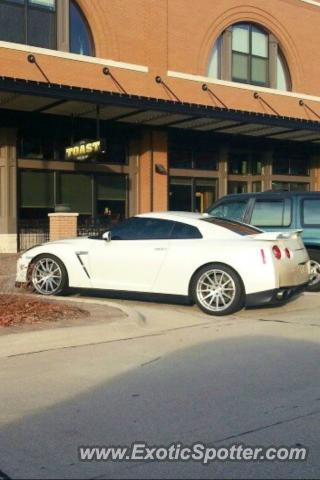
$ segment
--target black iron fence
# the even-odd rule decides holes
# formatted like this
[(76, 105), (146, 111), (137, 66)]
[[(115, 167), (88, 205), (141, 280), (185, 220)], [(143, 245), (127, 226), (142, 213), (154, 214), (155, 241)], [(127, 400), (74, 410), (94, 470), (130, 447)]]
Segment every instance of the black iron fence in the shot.
[(83, 236), (97, 237), (101, 236), (104, 232), (108, 231), (112, 225), (123, 219), (119, 216), (105, 216), (103, 217), (95, 217), (97, 218), (89, 217), (78, 217), (78, 236), (82, 237)]
[(18, 250), (23, 251), (36, 245), (49, 241), (49, 219), (30, 219), (26, 220), (18, 220)]
[[(30, 219), (26, 220), (18, 220), (18, 249), (20, 252), (35, 246), (49, 241), (49, 219)], [(92, 218), (93, 217), (79, 217), (78, 219), (77, 235), (81, 237), (87, 236), (94, 237), (98, 237), (111, 228), (111, 226), (123, 219), (119, 216), (108, 216)]]

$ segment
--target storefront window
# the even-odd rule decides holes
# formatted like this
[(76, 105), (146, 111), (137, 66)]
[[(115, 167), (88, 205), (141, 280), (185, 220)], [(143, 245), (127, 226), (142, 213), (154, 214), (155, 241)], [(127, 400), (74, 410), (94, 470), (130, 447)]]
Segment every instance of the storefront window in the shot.
[(23, 43), (29, 45), (42, 47), (51, 49), (55, 49), (57, 45), (56, 38), (56, 4), (55, 0), (2, 0), (0, 3), (0, 39), (8, 42)]
[(208, 180), (204, 179), (195, 179), (195, 186), (196, 206), (195, 210), (198, 212), (203, 213), (216, 201), (217, 197), (217, 180), (213, 179)]
[(54, 144), (53, 140), (48, 138), (44, 138), (40, 136), (34, 136), (26, 136), (21, 139), (21, 143), (19, 155), (22, 158), (36, 159), (43, 160), (43, 159), (48, 160), (52, 160), (54, 157)]
[(96, 208), (98, 216), (106, 216), (110, 217), (111, 221), (114, 222), (118, 221), (124, 218), (126, 213), (127, 193), (127, 177), (124, 175), (100, 175), (96, 177), (97, 204)]
[(254, 175), (262, 175), (262, 164), (261, 159), (257, 158), (257, 154), (246, 152), (232, 151), (229, 153), (228, 168), (228, 173), (231, 174), (238, 175), (236, 174), (243, 175), (251, 174)]
[(228, 194), (232, 194), (247, 193), (248, 190), (248, 186), (247, 182), (229, 181), (228, 182)]
[(76, 212), (82, 215), (92, 215), (92, 178), (90, 174), (66, 173), (60, 173), (58, 183), (58, 203), (69, 205), (72, 212)]
[(172, 178), (170, 181), (169, 206), (170, 210), (175, 211), (192, 211), (192, 179), (176, 178)]
[(293, 152), (283, 151), (275, 151), (273, 158), (273, 175), (287, 175), (306, 176), (310, 175), (310, 162), (308, 154), (301, 154)]
[(196, 211), (202, 213), (206, 211), (215, 201), (217, 198), (217, 179), (179, 178), (177, 177), (170, 180), (169, 208), (174, 211)]
[[(39, 121), (29, 121), (28, 125), (20, 131), (19, 138), (18, 157), (27, 159), (50, 160), (65, 161), (65, 148), (84, 140), (93, 141), (97, 139), (96, 122), (92, 121), (82, 121), (82, 119), (74, 119), (68, 122), (66, 120), (52, 121), (51, 122), (41, 118)], [(129, 133), (125, 130), (118, 130), (114, 129), (110, 130), (102, 124), (101, 127), (101, 138), (105, 145), (105, 153), (99, 154), (94, 160), (100, 163), (120, 164), (124, 165), (128, 163), (128, 157)], [(88, 162), (93, 161), (90, 158)]]
[(279, 191), (302, 191), (302, 192), (306, 191), (310, 191), (310, 185), (309, 183), (295, 182), (285, 182), (273, 181), (272, 184), (272, 190)]
[(19, 195), (20, 203), (19, 214), (21, 219), (26, 219), (31, 218), (36, 219), (47, 218), (47, 215), (54, 210), (54, 172), (37, 171), (29, 170), (21, 170), (19, 178)]
[(255, 182), (252, 182), (252, 191), (253, 193), (257, 193), (262, 191), (262, 183), (259, 181)]
[(195, 136), (191, 133), (187, 139), (186, 135), (172, 134), (169, 137), (168, 155), (169, 159), (169, 164), (171, 168), (208, 170), (217, 170), (218, 166), (218, 148), (208, 138)]

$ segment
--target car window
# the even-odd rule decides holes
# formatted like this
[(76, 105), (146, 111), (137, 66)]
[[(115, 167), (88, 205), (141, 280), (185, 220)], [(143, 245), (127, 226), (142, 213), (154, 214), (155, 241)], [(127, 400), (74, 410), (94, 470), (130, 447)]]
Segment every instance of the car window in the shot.
[(320, 225), (320, 198), (316, 199), (316, 198), (312, 199), (304, 199), (302, 203), (303, 204), (302, 211), (302, 220), (303, 226), (315, 226), (319, 227)]
[(250, 225), (248, 225), (227, 219), (213, 217), (211, 218), (202, 219), (202, 221), (204, 221), (210, 223), (214, 225), (222, 227), (227, 229), (242, 236), (253, 235), (255, 235), (261, 233), (261, 230)]
[(198, 239), (203, 237), (198, 229), (199, 228), (194, 227), (194, 226), (179, 222), (176, 222), (172, 231), (170, 239)]
[(210, 210), (208, 210), (208, 213), (213, 216), (221, 218), (228, 218), (228, 219), (241, 221), (243, 219), (247, 206), (248, 200), (234, 200), (232, 201), (228, 201), (221, 203), (217, 206)]
[(111, 240), (139, 240), (162, 239), (169, 239), (175, 223), (173, 221), (149, 218), (134, 217), (114, 226), (111, 230)]
[(286, 199), (274, 200), (256, 200), (253, 210), (250, 224), (260, 227), (289, 227), (291, 223), (291, 200), (287, 198)]

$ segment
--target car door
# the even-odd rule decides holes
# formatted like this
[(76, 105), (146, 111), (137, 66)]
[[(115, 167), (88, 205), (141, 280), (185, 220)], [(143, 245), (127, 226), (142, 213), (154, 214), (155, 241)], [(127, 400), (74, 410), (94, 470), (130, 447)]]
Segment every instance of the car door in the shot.
[(172, 221), (142, 217), (134, 217), (111, 228), (111, 241), (101, 240), (94, 252), (90, 252), (91, 282), (93, 288), (128, 291), (150, 292), (163, 262), (167, 254), (169, 236), (174, 225)]
[(180, 222), (175, 222), (169, 241), (168, 253), (154, 285), (154, 292), (158, 293), (188, 296), (189, 283), (192, 272), (197, 268), (199, 255), (201, 256), (203, 237), (199, 229), (195, 226)]

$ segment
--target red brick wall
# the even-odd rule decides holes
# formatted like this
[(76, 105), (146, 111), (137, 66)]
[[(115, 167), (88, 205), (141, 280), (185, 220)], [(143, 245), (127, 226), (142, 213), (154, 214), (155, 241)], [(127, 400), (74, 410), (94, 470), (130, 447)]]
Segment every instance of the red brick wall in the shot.
[[(320, 74), (320, 31), (318, 27), (320, 16), (320, 8), (295, 0), (249, 0), (245, 2), (237, 0), (148, 0), (78, 0), (91, 26), (95, 42), (97, 57), (149, 66), (149, 74), (113, 68), (113, 73), (128, 93), (164, 98), (170, 98), (168, 91), (154, 81), (155, 75), (161, 75), (182, 101), (212, 104), (212, 100), (201, 88), (201, 84), (185, 80), (166, 78), (166, 70), (175, 70), (187, 73), (205, 75), (209, 55), (215, 40), (224, 28), (237, 21), (254, 21), (266, 27), (277, 37), (286, 56), (293, 82), (293, 91), (320, 96), (319, 82)], [(37, 54), (37, 60), (51, 82), (118, 91), (117, 87), (111, 78), (103, 75), (101, 65), (90, 64)], [(39, 80), (44, 78), (36, 67), (26, 61), (27, 53), (0, 47), (0, 75)], [(252, 98), (252, 92), (219, 85), (213, 88), (229, 107), (261, 112), (268, 111), (266, 105)], [(280, 114), (308, 118), (310, 113), (298, 105), (298, 99), (269, 94), (264, 96)], [(320, 105), (316, 102), (309, 103), (320, 113)]]

